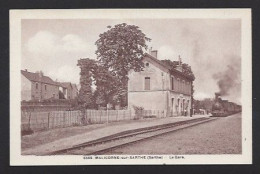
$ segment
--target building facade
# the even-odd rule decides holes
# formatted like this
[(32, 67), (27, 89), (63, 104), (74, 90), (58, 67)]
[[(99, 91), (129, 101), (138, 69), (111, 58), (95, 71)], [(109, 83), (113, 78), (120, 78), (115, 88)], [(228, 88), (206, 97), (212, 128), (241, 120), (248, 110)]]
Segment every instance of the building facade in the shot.
[(44, 76), (42, 72), (38, 72), (34, 73), (33, 72), (29, 72), (26, 70), (21, 70), (21, 100), (23, 101), (36, 100), (41, 100), (53, 98), (54, 99), (59, 99), (59, 86), (57, 82), (53, 81), (50, 77)]
[(59, 89), (63, 94), (66, 100), (67, 99), (75, 99), (78, 95), (78, 90), (76, 86), (77, 85), (69, 82), (61, 82), (60, 81), (59, 86), (60, 84)]
[(72, 84), (72, 93), (71, 94), (73, 99), (77, 98), (78, 96), (78, 92), (79, 92), (76, 84)]
[(183, 73), (181, 62), (176, 70), (172, 70), (171, 67), (167, 66), (157, 59), (157, 51), (152, 51), (151, 54), (145, 54), (143, 61), (145, 67), (143, 71), (139, 72), (134, 72), (132, 69), (128, 74), (129, 79), (128, 84), (128, 105), (131, 110), (135, 106), (140, 106), (147, 110), (164, 110), (165, 115), (169, 116), (188, 115), (190, 111), (191, 105), (191, 93), (192, 83), (194, 78)]

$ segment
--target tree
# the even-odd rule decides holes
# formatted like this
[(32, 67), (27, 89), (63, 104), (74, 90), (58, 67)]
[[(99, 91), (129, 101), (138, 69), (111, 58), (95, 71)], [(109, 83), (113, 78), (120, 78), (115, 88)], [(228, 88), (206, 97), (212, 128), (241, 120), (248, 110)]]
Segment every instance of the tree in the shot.
[(98, 61), (115, 76), (116, 80), (116, 85), (117, 90), (115, 95), (113, 95), (113, 102), (120, 102), (123, 106), (127, 105), (127, 90), (128, 72), (132, 69), (137, 72), (142, 70), (144, 66), (142, 59), (144, 55), (144, 51), (149, 47), (145, 43), (151, 41), (151, 39), (147, 37), (139, 28), (138, 26), (132, 25), (128, 25), (125, 23), (121, 23), (123, 24), (118, 24), (113, 27), (107, 26), (108, 30), (103, 33), (99, 35), (99, 39), (96, 41), (97, 49), (96, 53)]
[(117, 84), (118, 86), (118, 81), (116, 78), (115, 74), (114, 74), (104, 67), (105, 66), (99, 65), (97, 64), (94, 71), (93, 72), (93, 78), (95, 81), (96, 89), (94, 93), (95, 99), (95, 103), (98, 105), (105, 105), (109, 103), (113, 103), (113, 97), (117, 92), (118, 91)]
[(184, 63), (182, 64), (183, 72), (183, 73), (193, 78), (194, 80), (195, 78), (194, 74), (191, 68), (188, 64)]
[[(193, 78), (194, 80), (195, 78), (195, 77), (191, 68), (188, 64), (184, 63), (180, 64), (182, 65), (183, 72), (184, 74), (189, 76)], [(161, 60), (161, 62), (171, 67), (171, 70), (175, 70), (178, 65), (179, 65), (179, 61), (172, 61), (168, 59), (164, 60)]]
[(80, 75), (80, 83), (81, 87), (79, 91), (79, 95), (78, 99), (80, 104), (83, 105), (84, 105), (89, 108), (93, 106), (93, 101), (92, 84), (92, 72), (95, 65), (94, 64), (94, 60), (93, 60), (86, 58), (87, 59), (82, 59), (78, 60), (78, 66), (79, 66), (81, 70)]
[(146, 35), (140, 30), (138, 26), (132, 25), (127, 25), (126, 23), (122, 23), (114, 26), (115, 27), (108, 26), (109, 30), (99, 35), (99, 39), (96, 41), (97, 49), (96, 54), (99, 61), (106, 67), (110, 70), (114, 72), (119, 79), (125, 85), (128, 79), (127, 74), (132, 69), (135, 71), (141, 71), (144, 66), (141, 60), (144, 55), (144, 51), (147, 50), (148, 46), (147, 47), (146, 42), (151, 40), (150, 38), (146, 37)]
[[(117, 78), (115, 74), (107, 69), (106, 67), (102, 65), (98, 62), (92, 59), (80, 59), (78, 62), (78, 66), (80, 66), (81, 70), (80, 75), (80, 79), (81, 87), (79, 93), (79, 103), (82, 105), (87, 105), (88, 108), (96, 108), (101, 105), (102, 106), (106, 106), (106, 104), (110, 103), (115, 104), (114, 100), (116, 95), (120, 92), (120, 82)], [(96, 87), (95, 90), (92, 89), (93, 85), (97, 86)]]
[(194, 98), (194, 109), (198, 110), (201, 109), (206, 109), (207, 111), (211, 111), (212, 107), (214, 103), (214, 100), (209, 98), (206, 98), (202, 100), (195, 100)]
[(161, 60), (161, 62), (171, 67), (171, 69), (175, 69), (179, 64), (179, 61), (172, 61), (168, 59), (164, 59), (166, 60)]

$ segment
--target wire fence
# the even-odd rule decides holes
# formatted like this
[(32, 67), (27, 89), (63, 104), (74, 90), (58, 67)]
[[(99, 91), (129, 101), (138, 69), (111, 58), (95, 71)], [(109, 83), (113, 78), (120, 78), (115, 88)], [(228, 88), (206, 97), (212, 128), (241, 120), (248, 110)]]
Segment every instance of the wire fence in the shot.
[(161, 118), (166, 116), (165, 110), (144, 110), (136, 112), (135, 111), (127, 110), (78, 110), (76, 111), (60, 111), (38, 112), (34, 112), (22, 111), (21, 118), (21, 123), (22, 123), (21, 127), (22, 131), (25, 130), (32, 130), (34, 131), (45, 130), (64, 127), (76, 126), (92, 124), (99, 124), (127, 120), (131, 120), (143, 118)]

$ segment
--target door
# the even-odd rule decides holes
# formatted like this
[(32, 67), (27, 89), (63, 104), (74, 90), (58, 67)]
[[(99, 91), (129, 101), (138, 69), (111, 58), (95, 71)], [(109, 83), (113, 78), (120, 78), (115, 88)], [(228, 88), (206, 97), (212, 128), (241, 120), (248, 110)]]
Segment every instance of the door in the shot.
[(171, 114), (172, 116), (175, 115), (175, 109), (174, 98), (172, 98), (172, 109)]
[(181, 109), (180, 104), (180, 99), (178, 99), (177, 102), (177, 115), (180, 115), (180, 107)]

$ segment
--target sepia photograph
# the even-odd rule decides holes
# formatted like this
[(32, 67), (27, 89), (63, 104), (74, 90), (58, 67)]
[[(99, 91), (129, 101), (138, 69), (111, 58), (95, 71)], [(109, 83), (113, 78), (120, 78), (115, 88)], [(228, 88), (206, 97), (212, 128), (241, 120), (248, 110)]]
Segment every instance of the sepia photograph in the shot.
[(196, 10), (188, 9), (174, 10), (136, 9), (110, 10), (10, 10), (10, 73), (11, 81), (10, 92), (10, 127), (11, 165), (64, 165), (113, 164), (252, 164), (252, 145), (251, 62), (251, 9), (240, 9)]

